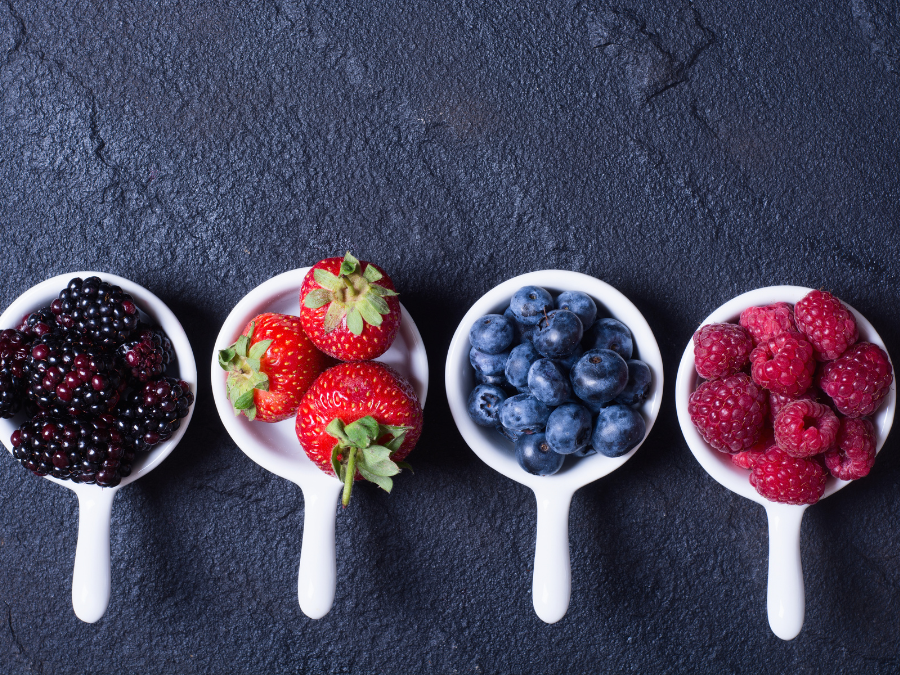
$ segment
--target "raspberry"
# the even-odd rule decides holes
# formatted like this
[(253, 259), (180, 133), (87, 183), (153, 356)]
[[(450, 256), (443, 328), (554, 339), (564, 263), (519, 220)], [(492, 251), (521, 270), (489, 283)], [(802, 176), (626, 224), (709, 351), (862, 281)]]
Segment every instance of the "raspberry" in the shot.
[(789, 303), (779, 302), (768, 306), (747, 308), (740, 315), (740, 325), (746, 329), (751, 336), (755, 346), (772, 338), (786, 331), (797, 331), (793, 313), (793, 308)]
[(790, 403), (783, 407), (774, 421), (774, 431), (777, 444), (785, 453), (794, 457), (807, 457), (829, 451), (835, 446), (840, 424), (834, 412), (826, 406), (807, 399), (802, 399)]
[(799, 331), (805, 334), (814, 347), (816, 359), (820, 361), (829, 361), (839, 358), (858, 338), (858, 330), (854, 316), (838, 299), (828, 292), (813, 290), (795, 305), (795, 320)]
[(752, 339), (746, 330), (737, 325), (725, 323), (723, 324), (713, 324), (702, 326), (693, 336), (696, 370), (704, 379), (714, 379), (740, 372), (748, 362), (753, 346)]
[(855, 345), (837, 360), (824, 364), (820, 372), (819, 385), (827, 395), (831, 397), (839, 412), (849, 417), (856, 418), (871, 414), (877, 409), (889, 390), (893, 380), (892, 367), (887, 355), (881, 348), (874, 344), (862, 342)]
[(759, 385), (776, 393), (794, 398), (804, 394), (812, 383), (816, 365), (813, 355), (813, 346), (798, 332), (785, 332), (757, 346), (750, 355), (752, 377)]
[(737, 466), (744, 469), (752, 469), (755, 465), (758, 459), (770, 449), (776, 446), (772, 429), (767, 425), (762, 431), (759, 440), (752, 447), (747, 450), (731, 455), (732, 462)]
[(824, 455), (825, 464), (832, 475), (841, 480), (854, 480), (866, 476), (874, 464), (876, 455), (876, 434), (874, 425), (867, 419), (842, 418), (837, 439), (837, 447)]
[(692, 423), (707, 443), (721, 452), (734, 453), (750, 448), (759, 438), (767, 411), (766, 393), (743, 372), (722, 379), (707, 381), (691, 394), (688, 408)]
[(756, 462), (750, 475), (750, 482), (760, 495), (771, 501), (795, 505), (814, 504), (819, 500), (824, 492), (827, 475), (825, 468), (814, 459), (792, 457), (776, 446), (763, 454)]

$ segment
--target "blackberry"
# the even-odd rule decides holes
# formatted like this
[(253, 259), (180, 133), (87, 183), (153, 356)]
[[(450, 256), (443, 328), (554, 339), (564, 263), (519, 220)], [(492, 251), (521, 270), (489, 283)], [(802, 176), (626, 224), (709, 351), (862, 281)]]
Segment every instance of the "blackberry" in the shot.
[(24, 396), (23, 364), (30, 351), (32, 336), (15, 329), (7, 329), (0, 332), (0, 418), (8, 418), (13, 416), (21, 409)]
[(165, 377), (144, 385), (128, 397), (117, 412), (117, 427), (134, 445), (138, 452), (149, 450), (153, 446), (170, 438), (180, 425), (180, 420), (187, 415), (194, 398), (187, 383), (173, 378)]
[(123, 365), (123, 369), (133, 378), (140, 382), (147, 382), (161, 377), (165, 371), (167, 365), (173, 361), (175, 357), (173, 347), (170, 340), (161, 329), (155, 329), (141, 323), (133, 339), (119, 346), (116, 353)]
[(68, 415), (56, 416), (46, 413), (41, 413), (25, 422), (12, 434), (13, 456), (27, 469), (40, 476), (50, 475), (61, 479), (84, 483), (95, 483), (104, 487), (112, 487), (118, 485), (123, 477), (130, 474), (135, 454), (134, 449), (115, 426), (114, 419), (110, 416), (76, 418)]
[(55, 314), (51, 310), (50, 306), (35, 311), (25, 317), (18, 330), (28, 335), (40, 337), (57, 329), (58, 327)]
[(73, 278), (50, 306), (58, 324), (67, 330), (87, 335), (95, 342), (101, 342), (109, 344), (119, 343), (130, 338), (138, 326), (139, 320), (138, 310), (133, 298), (119, 287), (101, 280), (97, 277), (90, 277), (85, 280)]
[(30, 354), (25, 362), (26, 394), (39, 408), (58, 416), (65, 414), (78, 415), (87, 414), (100, 415), (113, 410), (118, 403), (126, 381), (117, 367), (114, 355), (97, 346), (57, 333), (51, 333), (36, 340), (32, 345)]

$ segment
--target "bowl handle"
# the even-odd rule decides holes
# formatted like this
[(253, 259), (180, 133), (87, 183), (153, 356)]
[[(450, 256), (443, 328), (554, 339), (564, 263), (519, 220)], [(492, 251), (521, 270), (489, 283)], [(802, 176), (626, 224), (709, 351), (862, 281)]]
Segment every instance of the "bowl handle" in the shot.
[(304, 501), (304, 527), (302, 537), (298, 582), (298, 592), (300, 608), (311, 619), (321, 619), (331, 610), (335, 594), (336, 582), (335, 534), (337, 504), (343, 484), (333, 479), (319, 482), (303, 489)]
[(571, 574), (568, 532), (569, 512), (572, 494), (561, 494), (557, 491), (534, 489), (537, 502), (537, 529), (532, 591), (534, 608), (540, 619), (547, 623), (554, 623), (562, 619), (568, 608), (571, 590)]
[(76, 488), (79, 506), (79, 524), (72, 583), (72, 600), (75, 613), (83, 622), (95, 623), (103, 616), (108, 606), (111, 590), (110, 551), (110, 526), (112, 505), (117, 489), (83, 485)]
[(796, 637), (802, 628), (805, 614), (805, 593), (800, 550), (800, 532), (802, 519), (807, 507), (773, 503), (768, 503), (766, 507), (769, 527), (769, 557), (767, 603), (768, 617), (771, 628), (775, 635), (784, 640), (790, 640)]

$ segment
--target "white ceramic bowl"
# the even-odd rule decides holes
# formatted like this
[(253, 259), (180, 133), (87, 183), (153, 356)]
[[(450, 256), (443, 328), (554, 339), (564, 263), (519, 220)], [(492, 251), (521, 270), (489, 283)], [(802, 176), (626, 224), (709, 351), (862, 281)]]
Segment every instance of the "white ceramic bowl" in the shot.
[[(307, 456), (296, 436), (294, 418), (277, 423), (250, 422), (244, 415), (236, 416), (227, 397), (225, 385), (226, 374), (218, 364), (218, 351), (232, 345), (255, 316), (266, 312), (299, 315), (299, 291), (309, 266), (287, 272), (272, 278), (254, 289), (239, 302), (226, 319), (216, 340), (211, 359), (211, 376), (213, 396), (220, 418), (233, 440), (248, 457), (264, 468), (297, 484), (304, 494), (304, 524), (298, 580), (298, 596), (301, 609), (309, 618), (318, 619), (327, 614), (333, 603), (336, 585), (335, 536), (336, 506), (343, 486), (338, 479), (321, 471)], [(402, 317), (399, 333), (390, 349), (376, 360), (390, 364), (412, 383), (424, 409), (429, 376), (426, 350), (418, 330), (410, 315), (401, 305)]]
[[(734, 465), (728, 455), (714, 449), (704, 441), (692, 423), (688, 411), (689, 397), (702, 381), (695, 369), (693, 339), (686, 348), (678, 370), (675, 388), (676, 406), (680, 426), (691, 451), (703, 468), (722, 486), (765, 507), (769, 522), (769, 573), (767, 597), (768, 618), (773, 632), (783, 640), (793, 639), (802, 629), (805, 611), (805, 597), (799, 546), (800, 525), (807, 506), (779, 504), (763, 498), (749, 482), (749, 472)], [(794, 286), (773, 286), (759, 289), (745, 293), (722, 305), (703, 321), (701, 325), (726, 322), (737, 323), (741, 312), (751, 306), (764, 306), (779, 302), (796, 303), (812, 290)], [(896, 404), (896, 373), (895, 380), (880, 408), (872, 417), (877, 433), (877, 451), (883, 446), (892, 425)], [(858, 312), (844, 303), (855, 316), (861, 341), (874, 343), (887, 351), (883, 342), (870, 323)], [(823, 497), (828, 497), (850, 483), (829, 477)]]
[(513, 445), (495, 430), (479, 426), (472, 421), (467, 412), (467, 398), (477, 383), (469, 359), (469, 329), (478, 318), (489, 313), (503, 313), (513, 295), (523, 286), (534, 285), (547, 289), (554, 297), (565, 290), (577, 290), (589, 294), (598, 305), (598, 318), (610, 316), (624, 322), (634, 335), (635, 357), (647, 363), (652, 373), (651, 387), (641, 411), (646, 423), (646, 435), (650, 433), (660, 409), (663, 389), (663, 365), (657, 342), (644, 317), (622, 293), (598, 279), (579, 273), (561, 270), (544, 270), (518, 276), (501, 283), (479, 299), (464, 316), (452, 339), (447, 358), (445, 375), (447, 395), (453, 418), (465, 441), (482, 461), (503, 475), (532, 489), (538, 504), (536, 549), (532, 591), (535, 611), (544, 622), (551, 623), (560, 620), (566, 613), (571, 593), (571, 575), (568, 538), (568, 516), (571, 499), (577, 489), (606, 475), (623, 464), (636, 452), (643, 442), (621, 457), (611, 458), (598, 454), (579, 459), (568, 458), (560, 472), (550, 476), (535, 476), (524, 471), (517, 462)]
[[(98, 621), (106, 611), (110, 596), (110, 569), (109, 532), (112, 502), (118, 490), (150, 472), (169, 455), (184, 435), (192, 417), (195, 405), (192, 405), (189, 412), (172, 438), (158, 445), (135, 461), (131, 474), (116, 487), (108, 488), (62, 480), (49, 476), (44, 478), (75, 491), (79, 502), (79, 526), (72, 585), (73, 605), (76, 615), (84, 621), (91, 623)], [(144, 314), (156, 325), (161, 327), (170, 338), (177, 357), (177, 377), (187, 382), (196, 399), (197, 370), (192, 350), (183, 328), (171, 310), (155, 295), (136, 283), (115, 275), (99, 272), (82, 271), (60, 275), (35, 285), (16, 299), (0, 316), (0, 329), (17, 327), (26, 315), (50, 304), (72, 278), (97, 276), (103, 280), (119, 286), (133, 297)], [(12, 452), (11, 435), (24, 419), (24, 414), (10, 419), (0, 419), (0, 440)]]

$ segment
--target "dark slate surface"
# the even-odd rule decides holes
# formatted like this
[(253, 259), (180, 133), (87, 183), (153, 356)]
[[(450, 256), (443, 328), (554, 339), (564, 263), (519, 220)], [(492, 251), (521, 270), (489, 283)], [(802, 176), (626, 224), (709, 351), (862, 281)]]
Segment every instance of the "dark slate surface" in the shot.
[[(0, 671), (7, 673), (216, 673), (897, 672), (900, 668), (900, 450), (895, 432), (870, 477), (807, 511), (802, 530), (808, 616), (801, 636), (788, 644), (772, 636), (765, 615), (767, 532), (763, 509), (718, 487), (691, 457), (677, 425), (672, 394), (678, 359), (695, 326), (715, 307), (738, 293), (779, 282), (831, 289), (870, 318), (894, 355), (900, 354), (897, 298), (900, 182), (900, 8), (883, 0), (795, 3), (646, 0), (520, 3), (464, 1), (366, 2), (37, 3), (3, 0), (0, 5), (0, 307), (48, 276), (79, 269), (107, 270), (132, 279), (161, 296), (183, 320), (202, 369), (196, 415), (180, 447), (159, 469), (118, 494), (112, 522), (113, 593), (107, 615), (96, 625), (82, 624), (71, 611), (70, 588), (77, 513), (74, 495), (0, 457)], [(391, 496), (364, 487), (338, 519), (338, 590), (333, 611), (319, 622), (302, 616), (295, 596), (304, 500), (296, 487), (256, 466), (233, 445), (215, 414), (205, 368), (218, 327), (240, 297), (270, 276), (349, 249), (388, 268), (425, 337), (432, 375), (424, 435), (413, 457), (417, 474), (401, 478)], [(663, 353), (667, 379), (662, 413), (647, 443), (624, 468), (577, 493), (571, 510), (572, 599), (568, 615), (553, 627), (538, 621), (529, 598), (536, 512), (530, 492), (490, 471), (463, 444), (447, 410), (442, 372), (448, 340), (468, 306), (493, 285), (513, 275), (542, 268), (568, 268), (597, 276), (629, 295), (651, 324)]]

